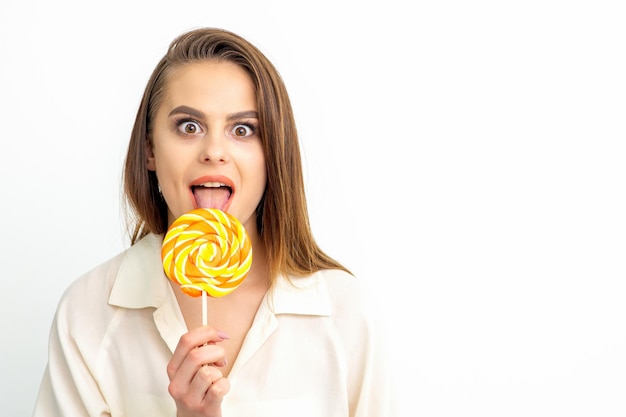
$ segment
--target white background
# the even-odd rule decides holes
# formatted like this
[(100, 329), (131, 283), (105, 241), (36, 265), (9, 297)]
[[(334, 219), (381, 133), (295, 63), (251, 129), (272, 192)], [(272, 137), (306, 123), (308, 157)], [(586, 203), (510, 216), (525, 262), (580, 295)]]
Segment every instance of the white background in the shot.
[(59, 297), (70, 282), (127, 246), (119, 205), (121, 165), (140, 96), (154, 66), (176, 34), (198, 26), (217, 26), (239, 32), (261, 48), (278, 67), (290, 92), (301, 136), (312, 225), (321, 247), (379, 289), (379, 302), (386, 308), (393, 357), (399, 360), (401, 411), (408, 416), (626, 416), (626, 151), (626, 15), (620, 1), (327, 1), (139, 1), (3, 0), (0, 6), (0, 80), (1, 276), (0, 414), (8, 417), (30, 416), (46, 358), (48, 330)]

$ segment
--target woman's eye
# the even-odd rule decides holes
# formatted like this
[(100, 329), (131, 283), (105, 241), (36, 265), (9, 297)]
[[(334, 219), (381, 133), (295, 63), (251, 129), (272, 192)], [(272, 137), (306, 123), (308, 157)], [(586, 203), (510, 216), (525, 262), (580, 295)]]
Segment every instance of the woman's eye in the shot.
[(198, 123), (197, 122), (189, 121), (184, 121), (180, 123), (179, 122), (178, 128), (181, 132), (188, 135), (192, 135), (197, 133), (201, 131), (201, 129)]
[(242, 124), (241, 124), (234, 126), (233, 131), (232, 131), (235, 136), (240, 137), (246, 137), (251, 135), (254, 133), (254, 129), (250, 126)]

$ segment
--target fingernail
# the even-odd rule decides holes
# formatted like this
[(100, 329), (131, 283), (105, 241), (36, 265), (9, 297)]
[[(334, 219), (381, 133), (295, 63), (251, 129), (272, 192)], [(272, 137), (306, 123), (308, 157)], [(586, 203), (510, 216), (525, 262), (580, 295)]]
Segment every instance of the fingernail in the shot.
[(231, 339), (230, 338), (230, 336), (226, 333), (220, 330), (218, 330), (217, 333), (218, 337), (219, 337), (223, 340)]

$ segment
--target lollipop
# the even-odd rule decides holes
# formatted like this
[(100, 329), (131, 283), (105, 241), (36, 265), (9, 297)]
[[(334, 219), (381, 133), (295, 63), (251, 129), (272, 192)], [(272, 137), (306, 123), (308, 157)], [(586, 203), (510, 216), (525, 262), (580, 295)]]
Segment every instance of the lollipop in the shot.
[[(199, 208), (185, 214), (175, 220), (169, 228), (164, 238), (161, 255), (165, 273), (169, 279), (179, 284), (186, 294), (195, 297), (203, 295), (203, 302), (207, 294), (213, 297), (222, 297), (234, 291), (242, 282), (249, 271), (252, 261), (252, 250), (250, 241), (242, 224), (233, 216), (218, 209)], [(202, 309), (206, 310), (204, 302)]]

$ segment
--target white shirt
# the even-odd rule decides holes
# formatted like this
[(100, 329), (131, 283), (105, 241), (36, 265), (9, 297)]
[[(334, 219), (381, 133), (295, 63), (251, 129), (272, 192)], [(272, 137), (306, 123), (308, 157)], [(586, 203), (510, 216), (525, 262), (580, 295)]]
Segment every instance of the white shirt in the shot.
[[(342, 271), (325, 270), (304, 278), (295, 278), (296, 289), (282, 276), (273, 290), (265, 295), (228, 378), (232, 387), (222, 402), (223, 417), (387, 417), (395, 415), (391, 374), (374, 319), (374, 304), (368, 301), (361, 281)], [(67, 417), (96, 416), (129, 417), (172, 417), (176, 415), (175, 403), (167, 391), (169, 382), (166, 367), (179, 340), (187, 329), (173, 292), (163, 271), (160, 255), (162, 236), (149, 235), (130, 248), (76, 280), (63, 295), (54, 318), (49, 341), (49, 358), (34, 411), (33, 417)]]

